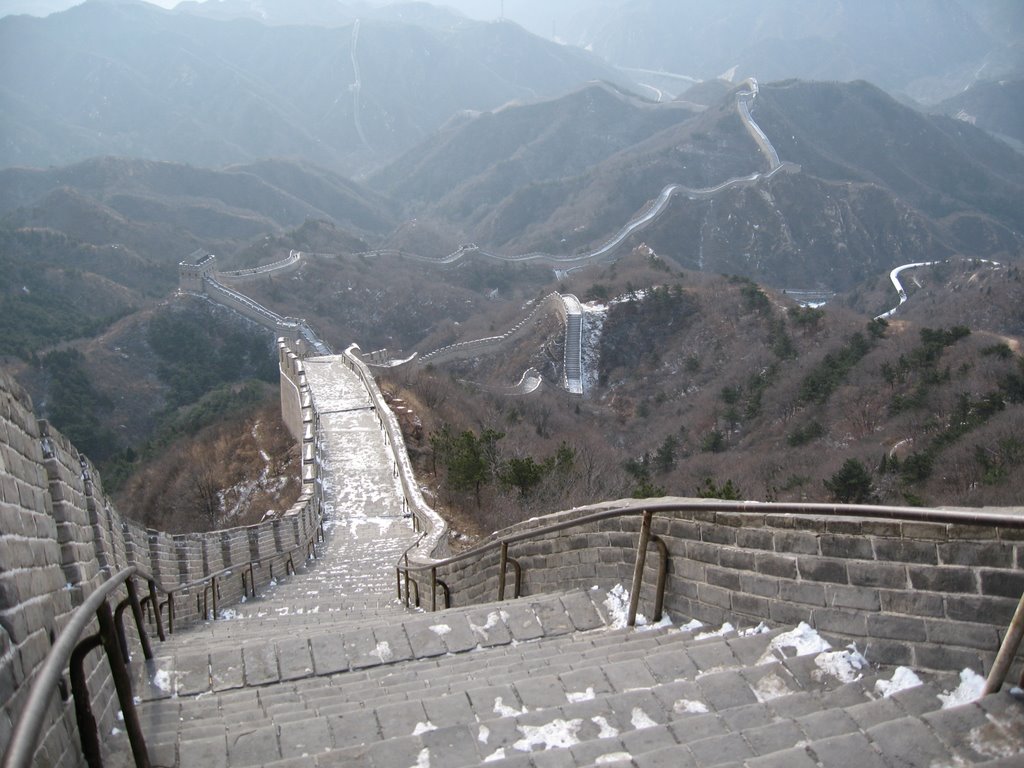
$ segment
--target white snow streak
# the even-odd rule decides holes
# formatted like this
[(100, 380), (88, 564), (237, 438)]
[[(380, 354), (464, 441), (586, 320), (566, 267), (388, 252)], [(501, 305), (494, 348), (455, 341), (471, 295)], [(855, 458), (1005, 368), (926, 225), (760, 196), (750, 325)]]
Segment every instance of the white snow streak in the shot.
[(877, 680), (875, 684), (875, 690), (885, 698), (904, 690), (922, 685), (921, 679), (908, 667), (900, 666), (895, 670), (891, 680)]
[(549, 723), (539, 726), (517, 725), (517, 729), (523, 734), (523, 738), (513, 744), (514, 748), (520, 751), (533, 751), (533, 747), (541, 747), (544, 751), (557, 748), (566, 749), (581, 743), (577, 733), (584, 722), (579, 718), (570, 720), (556, 719)]
[(985, 679), (969, 668), (961, 670), (960, 677), (961, 683), (954, 691), (939, 694), (938, 698), (942, 701), (942, 708), (946, 709), (974, 701), (980, 698), (985, 685)]

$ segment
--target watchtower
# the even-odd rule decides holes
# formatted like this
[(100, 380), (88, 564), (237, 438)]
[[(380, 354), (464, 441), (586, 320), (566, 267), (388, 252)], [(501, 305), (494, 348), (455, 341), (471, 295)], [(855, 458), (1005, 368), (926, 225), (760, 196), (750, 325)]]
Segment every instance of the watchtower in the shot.
[(208, 274), (214, 271), (216, 263), (216, 258), (214, 254), (209, 254), (203, 249), (197, 249), (185, 260), (179, 263), (179, 288), (184, 291), (201, 294), (205, 294), (205, 281)]

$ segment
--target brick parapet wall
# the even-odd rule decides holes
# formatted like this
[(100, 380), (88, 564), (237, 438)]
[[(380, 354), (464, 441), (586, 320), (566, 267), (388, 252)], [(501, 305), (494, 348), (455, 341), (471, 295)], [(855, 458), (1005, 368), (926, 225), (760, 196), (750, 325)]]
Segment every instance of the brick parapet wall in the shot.
[[(715, 627), (722, 623), (788, 625), (803, 621), (844, 643), (854, 642), (875, 662), (907, 665), (922, 669), (958, 670), (967, 667), (987, 672), (1024, 589), (1024, 530), (1004, 527), (831, 517), (709, 512), (675, 512), (656, 515), (651, 529), (666, 545), (670, 556), (664, 607), (675, 617), (695, 618)], [(509, 554), (523, 567), (523, 594), (631, 583), (640, 526), (639, 516), (608, 520), (510, 545)], [(499, 554), (495, 549), (480, 558), (440, 568), (438, 576), (450, 587), (454, 606), (494, 600), (497, 595)], [(641, 597), (641, 612), (652, 610), (658, 551), (649, 547)], [(592, 507), (522, 524), (501, 533), (507, 536), (596, 511)], [(423, 577), (421, 600), (429, 606), (429, 580)], [(513, 571), (509, 566), (506, 596), (512, 595)]]
[[(75, 594), (66, 588), (66, 567), (77, 573), (72, 564), (64, 562), (66, 554), (74, 550), (75, 522), (66, 524), (71, 527), (59, 532), (43, 450), (41, 430), (33, 415), (30, 398), (7, 375), (0, 371), (0, 629), (0, 743), (7, 742), (34, 675), (73, 610)], [(57, 698), (45, 725), (39, 751), (40, 761), (58, 765), (66, 760), (74, 732), (73, 708)], [(62, 516), (83, 520), (61, 505)], [(66, 550), (61, 543), (62, 535), (69, 542)], [(73, 478), (62, 477), (69, 482), (69, 490), (73, 485)], [(89, 573), (86, 565), (81, 574)]]
[[(292, 547), (315, 534), (321, 501), (317, 488), (315, 460), (304, 473), (306, 491), (280, 522), (267, 521), (257, 526), (188, 536), (174, 536), (142, 526), (120, 515), (105, 495), (98, 472), (57, 429), (35, 417), (30, 398), (7, 374), (0, 370), (0, 745), (6, 745), (35, 673), (75, 608), (110, 574), (132, 564), (152, 575), (163, 592), (229, 567), (219, 580), (218, 605), (227, 606), (242, 600), (241, 574), (251, 557), (250, 537), (259, 542), (258, 550), (267, 562), (254, 570), (258, 589), (284, 570), (285, 555), (275, 547), (275, 527), (279, 528), (278, 538)], [(38, 764), (76, 764), (81, 760), (72, 704), (55, 695), (36, 755)], [(101, 731), (113, 727), (117, 708), (108, 665), (98, 650), (88, 656), (86, 670), (92, 703)], [(203, 585), (180, 591), (174, 599), (176, 629), (201, 618)], [(137, 636), (130, 620), (125, 623), (130, 646), (137, 648)], [(125, 596), (123, 588), (112, 596), (111, 605)], [(309, 409), (307, 419), (315, 423), (315, 414)]]

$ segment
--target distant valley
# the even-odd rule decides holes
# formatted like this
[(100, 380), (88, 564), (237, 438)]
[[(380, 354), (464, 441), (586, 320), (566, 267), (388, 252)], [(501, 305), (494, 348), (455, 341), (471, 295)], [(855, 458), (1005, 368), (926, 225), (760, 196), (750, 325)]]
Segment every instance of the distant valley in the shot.
[[(336, 20), (289, 26), (286, 13), (326, 14), (318, 3), (269, 7), (282, 16), (259, 23), (245, 1), (166, 12), (138, 3), (91, 2), (55, 17), (0, 19), (2, 56), (32, 64), (0, 70), (4, 142), (0, 149), (0, 242), (3, 357), (50, 417), (84, 443), (128, 503), (155, 505), (146, 488), (179, 488), (189, 457), (231, 452), (252, 461), (218, 468), (226, 488), (263, 469), (260, 450), (273, 452), (275, 470), (287, 475), (287, 448), (271, 433), (237, 426), (267, 421), (275, 377), (268, 333), (199, 298), (175, 294), (178, 262), (195, 252), (216, 253), (221, 270), (252, 268), (301, 252), (298, 269), (246, 285), (247, 294), (282, 315), (307, 319), (335, 349), (353, 343), (399, 358), (506, 332), (555, 291), (587, 303), (586, 395), (572, 398), (563, 390), (565, 327), (546, 314), (496, 354), (380, 372), (388, 395), (401, 401), (414, 458), (439, 498), (471, 528), (617, 495), (716, 492), (729, 480), (751, 498), (825, 498), (824, 481), (850, 456), (868, 465), (878, 498), (896, 502), (999, 503), (1020, 493), (1017, 433), (1022, 411), (1024, 156), (1019, 151), (1017, 81), (973, 87), (924, 111), (866, 81), (708, 79), (679, 87), (677, 98), (587, 52), (534, 37), (512, 23), (479, 23), (416, 5), (349, 19), (341, 5)], [(430, 438), (447, 430), (501, 433), (502, 460), (534, 460), (538, 487), (510, 485), (495, 474), (487, 493), (494, 520), (477, 520), (472, 496), (454, 490)], [(889, 271), (914, 262), (934, 265), (905, 272), (907, 301), (886, 323), (872, 321), (898, 302)], [(540, 384), (531, 395), (508, 395), (527, 369)], [(541, 468), (569, 460), (573, 472), (557, 476)], [(198, 525), (195, 510), (162, 509)], [(805, 296), (828, 301), (823, 308), (799, 305)]]

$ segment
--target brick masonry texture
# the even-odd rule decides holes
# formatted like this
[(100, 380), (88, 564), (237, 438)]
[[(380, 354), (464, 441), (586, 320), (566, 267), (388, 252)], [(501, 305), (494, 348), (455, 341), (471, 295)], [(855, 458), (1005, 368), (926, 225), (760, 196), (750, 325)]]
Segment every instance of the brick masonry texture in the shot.
[[(673, 615), (717, 624), (725, 619), (745, 625), (766, 621), (784, 624), (805, 621), (838, 640), (878, 649), (881, 661), (891, 659), (923, 669), (960, 669), (968, 659), (978, 671), (987, 672), (1024, 587), (1023, 547), (1016, 529), (983, 526), (768, 515), (724, 515), (712, 512), (672, 512), (656, 516), (652, 529), (668, 547), (669, 561), (665, 608)], [(523, 566), (523, 594), (530, 595), (553, 590), (632, 582), (639, 517), (608, 520), (510, 545), (509, 555)], [(476, 561), (464, 561), (439, 569), (439, 576), (450, 586), (454, 606), (495, 599), (499, 559), (494, 552)], [(615, 505), (608, 504), (574, 510), (512, 527), (499, 535), (515, 535)], [(651, 546), (646, 563), (640, 612), (652, 610), (656, 578), (657, 550)], [(508, 570), (508, 595), (512, 590), (513, 569)]]
[[(30, 398), (5, 372), (0, 371), (0, 748), (5, 748), (35, 673), (73, 612), (108, 576), (131, 564), (152, 575), (162, 591), (179, 590), (173, 601), (176, 627), (201, 619), (204, 585), (182, 586), (227, 568), (236, 569), (220, 576), (218, 587), (219, 607), (237, 603), (242, 597), (241, 568), (255, 555), (263, 560), (262, 566), (253, 570), (257, 590), (267, 584), (273, 573), (283, 573), (289, 551), (312, 539), (319, 525), (319, 501), (312, 481), (296, 504), (280, 519), (247, 528), (179, 536), (147, 529), (119, 513), (104, 493), (98, 472), (66, 438), (45, 421), (36, 420)], [(54, 696), (37, 753), (40, 764), (76, 765), (80, 761), (73, 703)], [(86, 671), (92, 703), (101, 731), (112, 729), (118, 709), (108, 665), (98, 651), (87, 658)], [(130, 620), (125, 624), (131, 646), (138, 648), (138, 639)], [(139, 585), (142, 596), (148, 591), (144, 584)], [(96, 632), (95, 623), (85, 634)], [(155, 636), (155, 623), (148, 628)]]

